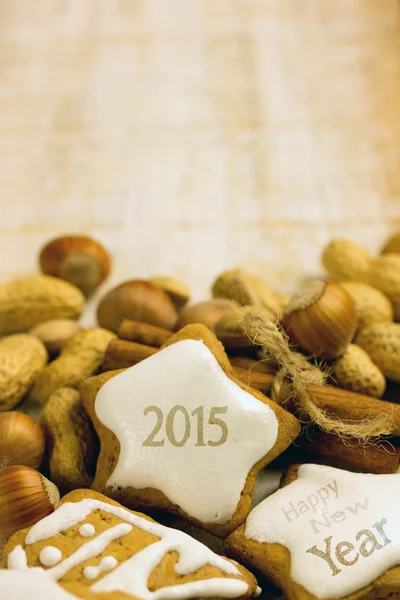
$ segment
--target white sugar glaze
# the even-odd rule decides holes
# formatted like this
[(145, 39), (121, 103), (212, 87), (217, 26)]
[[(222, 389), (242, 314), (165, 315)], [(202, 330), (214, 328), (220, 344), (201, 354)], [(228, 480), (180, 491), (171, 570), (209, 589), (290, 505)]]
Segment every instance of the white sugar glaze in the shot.
[[(46, 571), (46, 576), (54, 580), (58, 580), (65, 576), (71, 569), (104, 552), (109, 543), (126, 535), (135, 527), (157, 536), (159, 539), (116, 567), (114, 571), (104, 576), (91, 587), (95, 591), (122, 591), (139, 597), (144, 600), (185, 599), (201, 596), (236, 598), (245, 594), (249, 588), (246, 582), (231, 577), (211, 579), (163, 588), (152, 593), (147, 589), (147, 583), (151, 573), (168, 551), (175, 551), (180, 555), (176, 567), (176, 572), (181, 575), (189, 574), (208, 564), (216, 567), (228, 575), (239, 576), (240, 572), (233, 563), (215, 553), (183, 532), (163, 526), (134, 514), (122, 507), (92, 499), (85, 499), (75, 503), (64, 503), (53, 513), (35, 524), (26, 535), (25, 542), (27, 546), (52, 538), (85, 520), (94, 510), (101, 510), (124, 521), (104, 531), (96, 537), (88, 541), (60, 563)], [(26, 569), (26, 554), (21, 546), (17, 546), (8, 556), (8, 569)]]
[[(95, 402), (96, 415), (103, 424), (115, 434), (120, 443), (120, 452), (116, 466), (107, 483), (109, 487), (153, 488), (162, 491), (169, 500), (180, 507), (189, 515), (205, 523), (222, 524), (230, 520), (234, 514), (249, 472), (255, 464), (274, 447), (278, 434), (278, 420), (272, 409), (241, 388), (224, 373), (213, 354), (202, 341), (195, 340), (183, 340), (168, 347), (111, 379), (100, 389)], [(189, 415), (200, 406), (204, 409), (204, 446), (198, 446), (196, 419), (190, 417), (191, 429), (190, 437), (184, 447), (177, 447), (167, 440), (165, 428), (167, 414), (178, 405), (185, 407)], [(157, 437), (165, 440), (162, 446), (142, 446), (155, 427), (155, 413), (144, 415), (145, 408), (155, 405), (162, 410), (164, 421)], [(220, 426), (208, 423), (213, 407), (227, 407), (226, 413), (220, 416), (228, 428), (228, 439), (220, 446), (207, 445), (209, 441), (221, 440)], [(184, 432), (184, 420), (177, 418), (174, 423), (177, 438), (182, 439)], [(221, 494), (221, 481), (225, 483)]]
[(96, 579), (101, 573), (106, 572), (113, 570), (117, 566), (118, 562), (116, 558), (112, 556), (105, 556), (101, 561), (98, 566), (88, 566), (83, 569), (83, 574), (86, 579)]
[(8, 558), (8, 569), (24, 570), (29, 568), (28, 565), (27, 558), (26, 554), (21, 545), (18, 545), (9, 553)]
[[(288, 548), (291, 556), (291, 571), (292, 579), (318, 598), (342, 598), (354, 593), (368, 585), (390, 568), (400, 564), (400, 474), (382, 475), (352, 473), (324, 465), (301, 465), (295, 481), (279, 490), (252, 510), (246, 522), (245, 537), (261, 543), (278, 543)], [(323, 552), (327, 558), (316, 555), (318, 551)]]
[(58, 548), (51, 546), (45, 546), (41, 551), (39, 557), (41, 564), (47, 567), (51, 567), (59, 563), (62, 558), (62, 553)]
[(4, 569), (0, 571), (0, 598), (3, 600), (76, 600), (78, 597), (68, 592), (47, 576), (45, 572), (38, 569), (30, 569), (24, 572)]
[(95, 528), (92, 524), (88, 523), (86, 523), (79, 527), (79, 534), (83, 537), (92, 537), (95, 533), (96, 532)]

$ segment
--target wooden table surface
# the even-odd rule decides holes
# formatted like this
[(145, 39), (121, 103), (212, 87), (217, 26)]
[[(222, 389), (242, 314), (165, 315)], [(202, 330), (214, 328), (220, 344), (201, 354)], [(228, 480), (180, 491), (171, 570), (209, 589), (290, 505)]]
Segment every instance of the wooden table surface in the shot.
[(239, 264), (286, 288), (303, 274), (318, 271), (320, 247), (332, 236), (348, 236), (375, 250), (391, 228), (400, 227), (400, 2), (394, 0), (139, 0), (0, 0), (0, 224), (1, 280), (35, 270), (37, 249), (53, 234), (85, 231), (104, 241), (115, 256), (115, 279), (169, 272), (188, 280), (197, 298), (207, 294), (210, 281), (222, 269)]

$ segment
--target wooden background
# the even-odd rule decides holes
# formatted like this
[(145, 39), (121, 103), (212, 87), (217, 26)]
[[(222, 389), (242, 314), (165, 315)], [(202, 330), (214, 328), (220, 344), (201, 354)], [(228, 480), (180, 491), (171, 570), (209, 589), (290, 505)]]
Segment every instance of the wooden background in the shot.
[(213, 277), (224, 268), (238, 264), (263, 275), (284, 290), (305, 274), (318, 272), (320, 247), (332, 236), (350, 237), (376, 251), (388, 231), (400, 226), (400, 2), (391, 0), (0, 0), (0, 243), (2, 280), (35, 271), (38, 247), (53, 234), (84, 231), (101, 239), (115, 256), (114, 282), (122, 278), (172, 273), (190, 282), (196, 297), (204, 296)]

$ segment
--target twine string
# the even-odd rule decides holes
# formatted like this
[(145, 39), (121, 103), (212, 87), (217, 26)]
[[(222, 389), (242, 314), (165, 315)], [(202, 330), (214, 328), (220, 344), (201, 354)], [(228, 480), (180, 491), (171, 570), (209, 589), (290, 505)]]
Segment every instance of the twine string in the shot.
[(289, 344), (289, 339), (280, 324), (255, 308), (245, 313), (243, 325), (244, 333), (251, 339), (255, 345), (260, 346), (265, 357), (274, 359), (281, 367), (274, 381), (272, 388), (272, 399), (278, 399), (285, 379), (290, 379), (293, 389), (293, 398), (299, 409), (302, 417), (307, 416), (308, 420), (312, 422), (324, 431), (354, 438), (360, 441), (368, 442), (370, 438), (393, 434), (395, 426), (392, 416), (387, 413), (357, 421), (341, 419), (337, 416), (331, 416), (324, 410), (316, 405), (310, 387), (315, 386), (323, 386), (326, 382), (327, 374), (308, 362), (307, 358), (298, 352), (292, 351)]

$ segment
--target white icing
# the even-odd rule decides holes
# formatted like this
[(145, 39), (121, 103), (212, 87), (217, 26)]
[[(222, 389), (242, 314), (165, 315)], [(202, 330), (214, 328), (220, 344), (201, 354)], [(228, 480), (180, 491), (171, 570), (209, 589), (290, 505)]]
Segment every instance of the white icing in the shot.
[(30, 569), (26, 571), (0, 570), (0, 598), (3, 600), (76, 600), (78, 597), (68, 592), (54, 582), (51, 578), (47, 577), (45, 571), (38, 569)]
[[(172, 503), (179, 506), (189, 515), (203, 522), (218, 524), (226, 523), (234, 514), (249, 472), (256, 463), (271, 450), (276, 442), (278, 433), (278, 420), (272, 409), (241, 388), (224, 373), (214, 356), (202, 341), (183, 340), (168, 347), (111, 379), (100, 389), (95, 402), (96, 415), (103, 424), (115, 434), (120, 443), (120, 452), (116, 466), (107, 483), (109, 487), (153, 488), (162, 491)], [(174, 446), (168, 439), (166, 433), (166, 419), (171, 409), (179, 405), (184, 406), (190, 417), (191, 431), (189, 438), (183, 447)], [(156, 417), (154, 412), (144, 415), (144, 409), (155, 404), (164, 414), (163, 425), (154, 440), (165, 442), (162, 446), (142, 446), (155, 427)], [(208, 422), (213, 407), (227, 407), (227, 413), (218, 415), (228, 427), (228, 439), (220, 446), (207, 445), (208, 441), (221, 440), (221, 427)], [(204, 446), (198, 446), (197, 418), (190, 415), (197, 407), (204, 407)], [(175, 437), (180, 440), (184, 437), (185, 425), (181, 414), (177, 414), (174, 424)], [(221, 494), (221, 481), (225, 483)]]
[[(75, 503), (64, 503), (54, 512), (34, 525), (26, 535), (25, 544), (30, 545), (53, 537), (86, 519), (94, 510), (101, 510), (125, 522), (114, 526), (84, 544), (71, 555), (54, 567), (46, 571), (46, 575), (54, 580), (58, 580), (65, 576), (71, 569), (104, 552), (110, 542), (127, 534), (135, 527), (152, 534), (159, 539), (119, 565), (113, 572), (106, 575), (91, 587), (96, 591), (120, 591), (137, 596), (145, 600), (161, 600), (169, 598), (178, 600), (199, 597), (217, 597), (235, 598), (246, 594), (249, 585), (245, 582), (231, 577), (216, 578), (163, 588), (151, 593), (147, 587), (149, 576), (167, 552), (175, 551), (180, 555), (175, 567), (177, 574), (184, 575), (193, 573), (207, 564), (215, 566), (228, 575), (240, 576), (240, 571), (233, 563), (214, 553), (210, 549), (181, 531), (169, 528), (134, 514), (122, 507), (92, 499), (85, 499)], [(24, 568), (24, 549), (20, 548), (12, 560), (15, 568)], [(110, 567), (110, 559), (104, 564)]]
[(8, 555), (7, 564), (8, 569), (24, 570), (28, 568), (27, 556), (24, 550), (21, 545), (17, 545)]
[(95, 533), (96, 532), (95, 528), (92, 524), (88, 523), (85, 523), (79, 527), (79, 534), (83, 537), (92, 537)]
[(47, 572), (53, 579), (58, 580), (65, 576), (71, 569), (92, 558), (102, 553), (108, 546), (111, 542), (124, 536), (131, 532), (133, 526), (124, 522), (123, 524), (119, 524), (103, 532), (97, 537), (82, 546), (67, 558), (63, 562), (49, 570)]
[(46, 546), (40, 551), (39, 559), (42, 565), (49, 567), (51, 567), (59, 563), (62, 558), (62, 552), (57, 548), (53, 546)]
[(262, 591), (261, 587), (257, 586), (254, 595), (255, 598), (260, 596), (262, 592)]
[[(288, 548), (291, 556), (291, 573), (292, 579), (318, 598), (341, 598), (352, 594), (368, 585), (390, 568), (400, 564), (400, 474), (386, 475), (359, 474), (319, 465), (301, 465), (295, 481), (281, 489), (253, 509), (246, 522), (245, 537), (261, 543), (278, 543)], [(315, 547), (332, 559), (334, 567), (329, 566), (328, 560), (306, 551)], [(376, 541), (374, 542), (366, 531), (370, 531)], [(379, 531), (379, 523), (383, 529), (383, 536)], [(347, 541), (347, 545), (337, 545)]]
[(101, 561), (98, 566), (88, 566), (83, 569), (83, 574), (86, 579), (94, 579), (98, 577), (101, 573), (113, 570), (117, 566), (118, 562), (115, 557), (111, 556), (105, 556)]
[(135, 593), (140, 589), (142, 590), (142, 600), (185, 600), (191, 598), (204, 598), (211, 597), (236, 598), (245, 595), (248, 589), (247, 584), (243, 581), (230, 579), (228, 585), (226, 579), (220, 578), (215, 578), (167, 587), (162, 588), (154, 592), (149, 592), (146, 588), (142, 588), (139, 581), (134, 584), (130, 570), (132, 565), (124, 563), (124, 571), (118, 574), (119, 580), (116, 579), (116, 570), (113, 574), (108, 575), (92, 586), (91, 590), (98, 591), (112, 591), (121, 590), (130, 593), (134, 593), (130, 588), (135, 588)]

